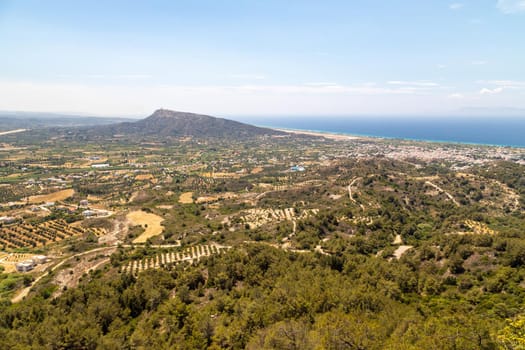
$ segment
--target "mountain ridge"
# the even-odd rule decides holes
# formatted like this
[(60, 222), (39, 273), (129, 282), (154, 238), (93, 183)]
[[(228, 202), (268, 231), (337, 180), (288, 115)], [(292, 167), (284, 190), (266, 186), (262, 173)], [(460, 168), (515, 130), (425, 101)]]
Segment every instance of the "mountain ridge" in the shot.
[(201, 138), (245, 138), (259, 136), (264, 136), (287, 135), (284, 132), (266, 128), (259, 127), (223, 118), (219, 118), (207, 115), (188, 112), (175, 111), (166, 109), (157, 109), (154, 113), (147, 117), (137, 121), (120, 123), (89, 128), (88, 133), (109, 134), (150, 136), (171, 137), (183, 137), (187, 136)]

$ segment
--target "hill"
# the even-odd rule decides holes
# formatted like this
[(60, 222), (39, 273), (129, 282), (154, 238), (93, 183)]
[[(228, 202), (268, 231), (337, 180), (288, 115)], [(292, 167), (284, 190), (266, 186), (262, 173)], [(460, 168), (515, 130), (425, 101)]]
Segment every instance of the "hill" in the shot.
[(188, 136), (200, 138), (246, 138), (265, 135), (285, 135), (285, 133), (270, 129), (262, 128), (226, 119), (191, 113), (174, 111), (163, 109), (158, 109), (150, 116), (136, 122), (126, 122), (110, 125), (96, 127), (87, 129), (89, 133), (95, 132), (100, 135), (119, 135), (158, 136), (162, 137), (177, 136)]
[(37, 129), (55, 127), (74, 127), (100, 125), (114, 124), (124, 122), (132, 121), (132, 119), (127, 118), (105, 117), (84, 116), (48, 113), (28, 112), (6, 112), (0, 111), (0, 131), (3, 131), (17, 129)]

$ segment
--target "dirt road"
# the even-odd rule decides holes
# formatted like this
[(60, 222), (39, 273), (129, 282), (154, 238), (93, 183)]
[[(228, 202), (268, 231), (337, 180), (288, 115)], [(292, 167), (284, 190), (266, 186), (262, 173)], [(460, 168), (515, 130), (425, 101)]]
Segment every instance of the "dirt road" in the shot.
[(116, 245), (109, 247), (104, 247), (98, 248), (84, 252), (73, 255), (63, 260), (54, 266), (46, 273), (45, 272), (41, 275), (35, 279), (31, 285), (23, 289), (14, 297), (11, 300), (12, 303), (16, 303), (22, 300), (27, 296), (32, 287), (36, 285), (41, 279), (65, 264), (74, 258), (93, 253), (98, 252), (113, 250), (113, 251), (117, 249)]

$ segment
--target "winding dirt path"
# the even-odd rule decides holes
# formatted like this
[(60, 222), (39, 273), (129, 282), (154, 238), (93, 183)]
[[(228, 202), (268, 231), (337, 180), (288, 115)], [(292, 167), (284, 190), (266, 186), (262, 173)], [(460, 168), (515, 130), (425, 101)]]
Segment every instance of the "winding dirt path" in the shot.
[[(353, 203), (357, 204), (357, 201), (353, 198), (352, 191), (352, 187), (357, 181), (363, 179), (360, 177), (356, 177), (358, 178), (354, 178), (348, 186), (347, 188), (348, 192), (349, 198)], [(363, 212), (365, 209), (363, 204), (359, 204), (359, 205), (361, 208)]]
[(429, 181), (425, 181), (425, 185), (426, 184), (434, 188), (438, 191), (445, 194), (455, 205), (459, 207), (460, 205), (452, 195), (437, 185)]
[(33, 281), (31, 285), (21, 290), (16, 296), (11, 299), (11, 303), (15, 303), (19, 302), (25, 298), (28, 294), (32, 287), (34, 287), (41, 279), (57, 269), (71, 260), (77, 257), (96, 252), (110, 250), (116, 250), (117, 248), (115, 245), (110, 247), (106, 247), (96, 248), (91, 250), (76, 254), (66, 258), (54, 266), (48, 271), (43, 273)]

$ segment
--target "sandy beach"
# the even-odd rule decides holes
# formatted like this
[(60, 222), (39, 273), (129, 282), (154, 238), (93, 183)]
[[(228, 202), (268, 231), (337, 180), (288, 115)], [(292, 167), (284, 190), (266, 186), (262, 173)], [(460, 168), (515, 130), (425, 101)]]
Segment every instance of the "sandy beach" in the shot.
[(26, 129), (15, 129), (17, 130), (12, 130), (8, 131), (0, 132), (0, 136), (5, 135), (17, 133), (23, 132), (28, 130)]
[(274, 128), (274, 130), (276, 130), (288, 133), (295, 134), (300, 134), (314, 136), (323, 137), (334, 140), (341, 141), (343, 141), (365, 139), (364, 137), (353, 136), (337, 134), (330, 133), (318, 132), (302, 130), (298, 130), (282, 129)]

